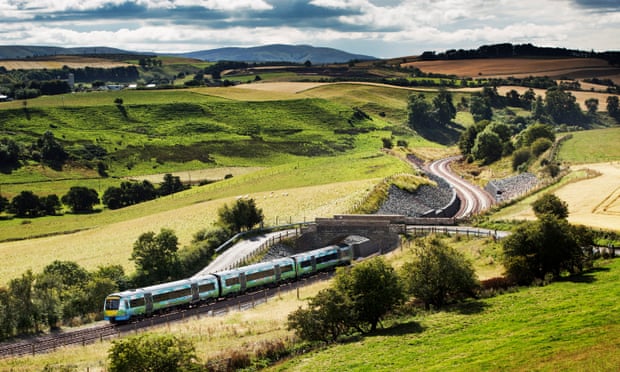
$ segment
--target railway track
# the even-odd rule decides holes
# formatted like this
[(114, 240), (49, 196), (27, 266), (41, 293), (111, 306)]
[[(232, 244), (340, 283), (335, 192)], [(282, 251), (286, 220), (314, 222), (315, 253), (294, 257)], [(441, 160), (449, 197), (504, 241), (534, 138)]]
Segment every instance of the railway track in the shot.
[(449, 165), (454, 161), (458, 160), (461, 156), (452, 157), (438, 160), (431, 163), (427, 166), (427, 170), (431, 173), (443, 178), (455, 189), (457, 195), (461, 201), (461, 208), (454, 217), (458, 219), (471, 217), (475, 214), (482, 212), (490, 208), (495, 202), (492, 196), (484, 190), (464, 180), (459, 176), (452, 172)]
[(223, 315), (233, 310), (247, 310), (265, 302), (283, 292), (287, 292), (331, 277), (334, 273), (324, 272), (310, 277), (304, 278), (298, 281), (287, 283), (275, 288), (264, 288), (257, 291), (232, 298), (187, 309), (182, 309), (151, 317), (125, 324), (113, 325), (107, 323), (100, 325), (67, 332), (54, 332), (44, 335), (16, 342), (0, 344), (0, 358), (16, 357), (40, 354), (54, 351), (59, 348), (75, 345), (85, 345), (137, 332), (142, 329), (173, 322), (206, 316), (218, 316)]

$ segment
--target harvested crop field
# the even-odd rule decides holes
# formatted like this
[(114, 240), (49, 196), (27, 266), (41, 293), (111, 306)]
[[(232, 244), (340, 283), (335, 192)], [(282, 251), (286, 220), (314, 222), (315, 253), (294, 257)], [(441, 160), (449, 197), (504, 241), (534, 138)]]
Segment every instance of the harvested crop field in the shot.
[(0, 60), (0, 65), (8, 70), (13, 70), (22, 69), (26, 70), (57, 69), (61, 69), (65, 66), (72, 68), (84, 68), (88, 67), (95, 68), (108, 68), (128, 66), (128, 64), (123, 62), (113, 61), (109, 59), (78, 56), (64, 56), (56, 58), (52, 57), (39, 60), (35, 59), (21, 60)]
[[(586, 168), (601, 174), (596, 177), (569, 183), (554, 191), (555, 195), (567, 203), (569, 208), (569, 222), (599, 228), (620, 231), (620, 162), (610, 162), (606, 163), (587, 164), (575, 167), (575, 171)], [(508, 220), (514, 219), (519, 220), (536, 218), (529, 204), (520, 204), (510, 208), (513, 212), (509, 215), (505, 215), (501, 217)]]
[(590, 58), (498, 58), (492, 59), (445, 60), (412, 62), (403, 64), (403, 66), (414, 66), (426, 73), (452, 74), (463, 77), (508, 77), (548, 76), (553, 78), (568, 77), (575, 78), (598, 77), (612, 78), (616, 83), (620, 83), (620, 68), (610, 66), (605, 60)]

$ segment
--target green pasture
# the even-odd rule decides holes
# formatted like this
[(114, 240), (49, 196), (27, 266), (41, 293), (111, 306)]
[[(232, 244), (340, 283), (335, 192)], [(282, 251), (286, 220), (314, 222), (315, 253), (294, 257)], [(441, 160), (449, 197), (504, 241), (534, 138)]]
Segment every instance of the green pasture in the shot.
[(620, 160), (620, 127), (613, 127), (615, 128), (599, 129), (577, 132), (572, 133), (572, 138), (562, 143), (558, 156), (558, 160), (570, 163), (594, 163), (616, 161)]
[(594, 270), (571, 279), (567, 279), (542, 287), (522, 288), (515, 292), (502, 294), (496, 297), (469, 302), (440, 312), (421, 313), (411, 316), (405, 316), (387, 324), (387, 328), (374, 334), (297, 357), (269, 369), (281, 371), (395, 371), (440, 371), (507, 370), (550, 371), (614, 371), (620, 363), (617, 351), (620, 341), (620, 306), (615, 297), (609, 294), (617, 292), (617, 283), (620, 278), (620, 260), (601, 262)]

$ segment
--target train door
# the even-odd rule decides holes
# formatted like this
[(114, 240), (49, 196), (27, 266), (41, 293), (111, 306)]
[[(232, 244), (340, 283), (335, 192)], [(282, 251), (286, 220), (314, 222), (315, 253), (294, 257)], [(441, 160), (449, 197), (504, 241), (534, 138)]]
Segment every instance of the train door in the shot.
[(200, 299), (199, 294), (199, 288), (197, 283), (192, 283), (191, 286), (191, 297), (192, 295), (191, 303), (194, 303), (199, 302)]
[(279, 265), (275, 265), (274, 267), (275, 277), (275, 281), (276, 283), (280, 281), (281, 277), (281, 267)]
[(317, 270), (317, 261), (316, 256), (312, 256), (311, 260), (312, 264), (312, 272), (316, 272)]
[(152, 314), (153, 310), (153, 299), (151, 293), (146, 293), (144, 294), (145, 304), (145, 315), (149, 316), (150, 315)]
[(246, 276), (245, 273), (241, 273), (239, 274), (240, 292), (244, 292), (246, 289), (247, 284), (246, 280)]

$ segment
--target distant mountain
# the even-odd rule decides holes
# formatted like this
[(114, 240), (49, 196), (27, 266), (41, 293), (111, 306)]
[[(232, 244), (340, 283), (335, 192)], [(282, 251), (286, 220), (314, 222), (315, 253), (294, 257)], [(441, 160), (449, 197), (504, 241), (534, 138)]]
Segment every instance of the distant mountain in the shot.
[(0, 45), (0, 59), (20, 59), (38, 57), (60, 55), (93, 55), (100, 54), (104, 55), (125, 54), (137, 54), (152, 55), (152, 53), (138, 53), (114, 48), (104, 47), (87, 47), (69, 48), (45, 46), (40, 46)]
[(233, 47), (191, 52), (182, 54), (182, 56), (208, 61), (228, 61), (251, 62), (283, 62), (302, 63), (309, 61), (313, 64), (338, 63), (344, 63), (353, 60), (374, 60), (379, 58), (371, 56), (357, 54), (353, 54), (336, 49), (323, 47), (315, 47), (307, 45), (289, 45), (276, 44), (270, 45), (245, 48)]

